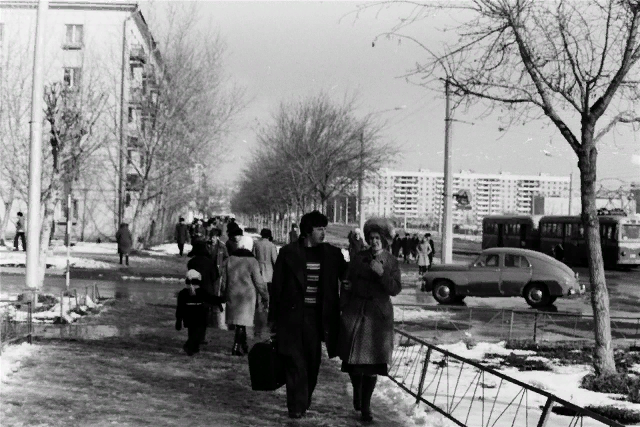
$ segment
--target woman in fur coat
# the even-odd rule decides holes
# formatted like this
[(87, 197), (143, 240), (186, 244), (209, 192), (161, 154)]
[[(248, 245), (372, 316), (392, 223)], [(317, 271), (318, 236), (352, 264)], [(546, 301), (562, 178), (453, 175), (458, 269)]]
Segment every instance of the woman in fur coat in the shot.
[(388, 250), (393, 234), (393, 227), (385, 218), (371, 218), (364, 225), (364, 235), (369, 248), (360, 252), (351, 260), (344, 289), (341, 293), (341, 322), (339, 336), (339, 354), (343, 362), (341, 371), (349, 373), (353, 387), (353, 401), (354, 409), (359, 410), (363, 421), (373, 420), (370, 407), (371, 397), (377, 381), (377, 375), (387, 375), (392, 356), (394, 332), (393, 327), (393, 308), (390, 297), (399, 294), (401, 290), (401, 275), (397, 260)]
[(246, 326), (254, 326), (254, 318), (258, 293), (260, 297), (264, 308), (268, 307), (268, 292), (266, 284), (262, 278), (259, 265), (252, 252), (253, 240), (250, 236), (241, 236), (237, 242), (238, 247), (223, 264), (220, 285), (220, 293), (226, 303), (226, 322), (229, 326), (233, 325), (235, 329), (235, 339), (231, 354), (241, 356), (248, 353)]

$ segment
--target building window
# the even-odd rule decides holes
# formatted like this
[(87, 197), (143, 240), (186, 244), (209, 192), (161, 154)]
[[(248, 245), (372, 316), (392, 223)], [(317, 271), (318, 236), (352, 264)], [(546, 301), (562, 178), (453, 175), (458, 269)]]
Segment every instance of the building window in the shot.
[(133, 107), (129, 107), (128, 110), (128, 123), (132, 123), (134, 120), (134, 109)]
[(81, 68), (64, 68), (64, 83), (69, 87), (74, 88), (80, 86), (81, 76)]
[(69, 49), (81, 49), (83, 45), (83, 25), (66, 25), (66, 40), (64, 48)]

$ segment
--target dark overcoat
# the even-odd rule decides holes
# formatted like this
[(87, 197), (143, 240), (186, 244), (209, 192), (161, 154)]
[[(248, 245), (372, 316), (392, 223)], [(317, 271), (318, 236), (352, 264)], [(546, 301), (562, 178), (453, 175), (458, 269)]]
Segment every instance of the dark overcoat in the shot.
[(132, 249), (133, 243), (133, 239), (130, 231), (127, 225), (121, 225), (119, 229), (116, 234), (116, 239), (118, 247), (118, 253), (121, 254), (129, 255)]
[(392, 355), (394, 336), (393, 308), (390, 297), (399, 294), (401, 290), (401, 274), (397, 259), (386, 250), (375, 256), (383, 265), (383, 275), (379, 275), (371, 269), (370, 265), (373, 255), (369, 249), (357, 254), (350, 263), (347, 278), (350, 283), (351, 289), (341, 291), (341, 317), (339, 337), (339, 355), (344, 362), (351, 364), (390, 364)]
[[(306, 257), (303, 245), (305, 239), (300, 239), (281, 248), (275, 264), (270, 292), (268, 320), (276, 324), (276, 340), (279, 353), (285, 355), (293, 355), (296, 349), (302, 348), (302, 327), (304, 316), (304, 297), (306, 289)], [(340, 249), (327, 243), (321, 243), (321, 271), (318, 292), (318, 301), (320, 305), (321, 327), (320, 335), (325, 343), (330, 359), (337, 356), (338, 333), (340, 320), (339, 295), (340, 281), (345, 278), (347, 264)]]
[(187, 224), (183, 223), (178, 223), (177, 225), (176, 223), (175, 235), (175, 239), (178, 244), (184, 244), (189, 241), (189, 230)]

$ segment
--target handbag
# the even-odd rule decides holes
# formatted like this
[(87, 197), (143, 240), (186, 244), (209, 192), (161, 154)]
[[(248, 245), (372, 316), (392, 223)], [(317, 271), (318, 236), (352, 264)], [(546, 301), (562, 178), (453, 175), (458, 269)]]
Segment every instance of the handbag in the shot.
[(276, 390), (285, 384), (285, 379), (284, 366), (281, 358), (277, 351), (275, 336), (267, 340), (254, 344), (248, 354), (248, 359), (252, 390), (261, 391), (271, 391)]

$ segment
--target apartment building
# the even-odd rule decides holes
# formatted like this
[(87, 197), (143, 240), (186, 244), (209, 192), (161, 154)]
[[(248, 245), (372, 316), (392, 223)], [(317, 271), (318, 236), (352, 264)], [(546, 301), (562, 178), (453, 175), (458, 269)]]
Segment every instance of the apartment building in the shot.
[[(492, 214), (514, 213), (527, 214), (531, 212), (533, 195), (569, 197), (570, 177), (549, 176), (544, 174), (534, 175), (517, 175), (503, 172), (498, 174), (481, 174), (468, 171), (461, 171), (453, 176), (453, 193), (464, 191), (469, 195), (469, 206), (456, 205), (454, 212), (454, 224), (478, 225), (483, 217)], [(366, 216), (380, 216), (404, 218), (432, 223), (439, 222), (442, 216), (444, 179), (443, 173), (426, 170), (412, 171), (395, 171), (384, 169), (366, 183), (364, 193), (364, 210)]]
[[(45, 85), (61, 83), (72, 89), (98, 91), (107, 99), (93, 133), (103, 142), (74, 184), (72, 192), (75, 234), (88, 238), (112, 235), (118, 222), (130, 216), (126, 206), (137, 195), (138, 172), (144, 165), (145, 159), (140, 148), (139, 137), (150, 117), (144, 112), (144, 97), (154, 96), (158, 74), (162, 69), (162, 59), (143, 16), (135, 2), (115, 0), (90, 1), (74, 0), (49, 1), (49, 8), (46, 14), (44, 75)], [(17, 0), (3, 0), (0, 4), (0, 81), (6, 91), (13, 91), (11, 100), (26, 100), (20, 113), (27, 117), (23, 122), (28, 136), (28, 119), (30, 112), (31, 81), (36, 21), (37, 1)], [(26, 196), (15, 203), (11, 212), (26, 209)], [(63, 203), (58, 203), (56, 221), (63, 222)]]

